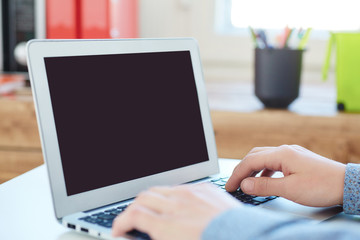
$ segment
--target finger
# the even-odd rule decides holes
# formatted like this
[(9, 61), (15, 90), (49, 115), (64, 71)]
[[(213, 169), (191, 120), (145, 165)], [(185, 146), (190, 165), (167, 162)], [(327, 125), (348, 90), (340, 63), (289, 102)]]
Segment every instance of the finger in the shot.
[(252, 163), (253, 159), (259, 158), (260, 157), (266, 153), (266, 154), (271, 151), (273, 151), (273, 149), (271, 148), (267, 148), (263, 150), (261, 149), (263, 148), (256, 148), (260, 150), (255, 149), (252, 153), (248, 153), (243, 159), (234, 169), (232, 174), (226, 184), (225, 187), (227, 191), (232, 192), (239, 188), (240, 186), (241, 181), (246, 177), (255, 177), (257, 173), (263, 170), (263, 168), (254, 169), (249, 166), (248, 162)]
[(121, 214), (114, 220), (112, 228), (112, 237), (124, 236), (128, 232), (135, 229), (146, 233), (152, 236), (153, 234), (151, 230), (153, 229), (157, 229), (160, 224), (161, 227), (161, 220), (160, 216), (148, 209), (137, 204), (133, 204), (128, 207), (125, 212)]
[(297, 145), (291, 145), (291, 147), (299, 151), (308, 152), (309, 152), (309, 150), (301, 146)]
[(269, 148), (268, 150), (255, 153), (247, 155), (236, 167), (233, 172), (233, 173), (226, 184), (226, 190), (230, 192), (235, 190), (239, 187), (242, 180), (250, 176), (255, 172), (262, 171), (264, 169), (268, 169), (274, 171), (281, 171), (282, 167), (282, 161), (286, 158), (283, 154), (279, 154), (280, 148)]
[(188, 190), (198, 197), (200, 198), (204, 198), (205, 199), (211, 197), (209, 198), (214, 198), (220, 195), (222, 196), (223, 192), (221, 189), (213, 184), (207, 183), (199, 183), (197, 184), (188, 184), (183, 186), (187, 186), (188, 189), (184, 189), (186, 188), (182, 189), (185, 190), (185, 194), (183, 191), (182, 196), (184, 197), (188, 197), (189, 193), (186, 193), (186, 190)]
[(248, 153), (249, 154), (251, 154), (264, 151), (273, 149), (276, 147), (255, 147), (251, 149)]
[(207, 183), (198, 183), (196, 184), (185, 184), (173, 187), (172, 190), (171, 195), (168, 197), (175, 199), (180, 200), (178, 199), (185, 200), (190, 200), (198, 198), (201, 194), (209, 194), (209, 189), (216, 189), (216, 187), (211, 184)]
[(207, 192), (215, 190), (217, 193), (217, 191), (222, 192), (218, 187), (213, 184), (212, 184), (208, 182), (199, 182), (201, 183), (193, 184), (186, 184), (190, 187), (200, 192), (204, 192), (209, 193)]
[(157, 187), (152, 187), (148, 189), (148, 191), (156, 193), (162, 195), (166, 197), (172, 196), (174, 191), (174, 187), (168, 186), (155, 186)]
[(177, 195), (183, 191), (181, 190), (185, 190), (202, 191), (205, 189), (213, 188), (217, 189), (214, 185), (206, 182), (199, 182), (201, 183), (189, 184), (184, 184), (176, 186), (170, 187), (153, 187), (149, 189), (149, 191), (160, 194), (167, 197), (173, 197)]
[(178, 209), (177, 203), (181, 202), (186, 199), (186, 200), (190, 201), (197, 198), (200, 193), (212, 186), (209, 184), (202, 184), (185, 184), (172, 187), (154, 187), (148, 190), (155, 195), (158, 195), (156, 200), (156, 198), (149, 199), (149, 196), (143, 196), (142, 199), (148, 198), (148, 199), (144, 204), (150, 208), (160, 213), (172, 213)]
[(159, 213), (163, 213), (173, 209), (173, 205), (171, 199), (155, 191), (149, 190), (147, 191), (141, 192), (136, 198), (134, 202), (135, 203), (140, 204), (140, 205), (153, 211)]
[(273, 196), (271, 195), (280, 196), (285, 196), (286, 194), (285, 184), (286, 182), (285, 178), (276, 178), (262, 177), (258, 177), (254, 178), (250, 177), (245, 179), (241, 182), (241, 188), (244, 193), (252, 195), (261, 196)]

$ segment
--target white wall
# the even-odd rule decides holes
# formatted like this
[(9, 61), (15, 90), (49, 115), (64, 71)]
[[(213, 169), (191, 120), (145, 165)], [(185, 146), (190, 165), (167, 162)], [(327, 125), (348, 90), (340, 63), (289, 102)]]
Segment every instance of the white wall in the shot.
[[(193, 37), (197, 39), (199, 43), (204, 69), (205, 78), (208, 81), (230, 80), (253, 81), (253, 45), (249, 36), (244, 37), (231, 35), (226, 36), (214, 33), (214, 20), (216, 0), (140, 0), (140, 37)], [(311, 40), (308, 45), (308, 49), (304, 56), (302, 81), (321, 82), (321, 68), (324, 60), (327, 42), (324, 40)]]

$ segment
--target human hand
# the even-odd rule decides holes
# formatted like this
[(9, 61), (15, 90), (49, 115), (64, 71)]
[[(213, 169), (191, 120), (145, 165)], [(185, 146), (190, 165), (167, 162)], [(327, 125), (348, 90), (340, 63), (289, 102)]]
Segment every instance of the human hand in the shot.
[(213, 218), (222, 212), (242, 204), (226, 193), (209, 184), (194, 184), (190, 185), (183, 185), (175, 187), (155, 187), (139, 194), (132, 204), (121, 214), (114, 220), (112, 232), (114, 237), (121, 236), (134, 229), (147, 233), (153, 239), (159, 240), (166, 239), (185, 239), (189, 240), (196, 239), (200, 239), (202, 233)]
[[(343, 203), (343, 192), (345, 172), (345, 165), (326, 158), (312, 152), (300, 146), (294, 145), (284, 145), (279, 147), (262, 147), (252, 149), (236, 167), (233, 172), (226, 185), (226, 190), (230, 192), (234, 191), (240, 186), (243, 191), (248, 194), (262, 196), (268, 196), (273, 195), (280, 196), (301, 204), (310, 206), (319, 207), (331, 206)], [(284, 174), (284, 178), (270, 178), (277, 170)], [(260, 177), (255, 177), (255, 175), (263, 170)]]

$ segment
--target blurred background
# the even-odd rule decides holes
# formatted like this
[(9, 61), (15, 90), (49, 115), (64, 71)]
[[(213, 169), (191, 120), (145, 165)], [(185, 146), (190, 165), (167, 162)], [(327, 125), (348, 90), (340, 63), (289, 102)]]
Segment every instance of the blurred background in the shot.
[(181, 37), (195, 37), (199, 42), (204, 68), (205, 80), (210, 81), (252, 81), (253, 45), (248, 26), (265, 30), (270, 42), (275, 42), (275, 35), (283, 30), (287, 26), (293, 28), (313, 28), (307, 47), (307, 51), (304, 57), (303, 81), (319, 81), (321, 77), (321, 69), (325, 56), (329, 30), (346, 31), (359, 29), (359, 22), (356, 18), (356, 10), (360, 5), (359, 1), (351, 0), (338, 1), (334, 0), (327, 1), (323, 0), (313, 1), (305, 0), (300, 3), (283, 0), (259, 0), (250, 2), (241, 0), (87, 0), (2, 0), (1, 34), (0, 69), (4, 71), (25, 71), (26, 67), (21, 62), (21, 50), (17, 61), (15, 50), (19, 43), (35, 38), (122, 38)]
[[(305, 0), (299, 1), (277, 0), (77, 0), (1, 0), (0, 35), (0, 184), (43, 163), (42, 155), (35, 114), (27, 72), (25, 45), (29, 39), (123, 38), (193, 37), (198, 40), (218, 151), (219, 157), (240, 159), (252, 148), (258, 146), (275, 146), (283, 144), (298, 144), (331, 158), (343, 162), (360, 162), (360, 106), (350, 114), (337, 110), (339, 105), (336, 70), (337, 55), (328, 53), (333, 51), (329, 41), (332, 32), (351, 32), (358, 35), (360, 24), (358, 17), (359, 0)], [(254, 77), (255, 47), (264, 48), (264, 35), (267, 42), (267, 49), (277, 49), (286, 46), (291, 49), (304, 49), (299, 97), (286, 109), (266, 109), (254, 94)], [(344, 97), (352, 93), (351, 103), (360, 102), (360, 73), (353, 73), (355, 85), (347, 85)], [(356, 69), (360, 60), (360, 41), (352, 41), (359, 53), (352, 61)], [(326, 82), (322, 80), (324, 65), (328, 74)], [(258, 34), (254, 37), (251, 33), (249, 26)], [(262, 38), (258, 39), (259, 32), (265, 33)], [(312, 33), (307, 37), (303, 36), (307, 31)], [(287, 37), (286, 44), (280, 43)]]

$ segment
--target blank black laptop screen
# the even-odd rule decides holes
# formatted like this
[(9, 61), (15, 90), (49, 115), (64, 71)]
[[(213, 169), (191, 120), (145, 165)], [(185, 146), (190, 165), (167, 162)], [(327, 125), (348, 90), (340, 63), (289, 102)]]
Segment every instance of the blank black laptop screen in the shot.
[(202, 162), (209, 160), (191, 59), (189, 51), (83, 56), (59, 57), (49, 57), (44, 59), (45, 63), (61, 157), (67, 192), (69, 196), (87, 191)]

